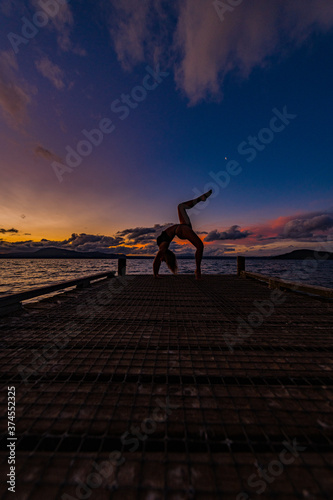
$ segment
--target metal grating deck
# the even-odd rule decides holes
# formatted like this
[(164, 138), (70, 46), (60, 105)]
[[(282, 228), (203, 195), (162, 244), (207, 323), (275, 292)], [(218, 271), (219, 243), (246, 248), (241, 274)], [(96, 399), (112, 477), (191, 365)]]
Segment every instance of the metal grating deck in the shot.
[[(226, 499), (243, 500), (260, 498), (287, 499), (329, 499), (333, 497), (333, 419), (332, 302), (283, 292), (283, 303), (270, 309), (267, 301), (272, 301), (271, 291), (264, 284), (229, 276), (206, 276), (198, 283), (189, 275), (154, 280), (152, 276), (128, 276), (94, 284), (90, 289), (71, 292), (29, 307), (24, 315), (1, 320), (1, 416), (7, 414), (7, 386), (16, 386), (16, 498), (20, 500), (70, 500), (74, 498), (167, 500), (194, 499)], [(7, 418), (2, 418), (0, 464), (2, 479), (8, 473)], [(249, 323), (251, 318), (258, 321), (249, 334), (240, 339), (242, 319)], [(266, 301), (266, 311), (259, 322), (254, 301)], [(4, 481), (0, 487), (1, 499), (14, 498)]]

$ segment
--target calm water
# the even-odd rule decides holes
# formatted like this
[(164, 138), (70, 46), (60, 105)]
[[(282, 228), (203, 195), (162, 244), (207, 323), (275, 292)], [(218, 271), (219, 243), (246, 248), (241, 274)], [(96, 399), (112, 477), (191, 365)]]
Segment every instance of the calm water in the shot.
[[(68, 259), (43, 260), (10, 259), (8, 260), (0, 260), (0, 295), (16, 293), (33, 288), (47, 285), (55, 282), (68, 280), (87, 275), (107, 271), (117, 271), (118, 259), (98, 260), (76, 260)], [(306, 262), (291, 260), (278, 261), (276, 260), (246, 259), (246, 270), (296, 281), (333, 288), (333, 261), (325, 261), (321, 262), (313, 261), (306, 268)], [(218, 260), (202, 260), (202, 274), (236, 274), (236, 259)], [(127, 274), (152, 274), (152, 260), (128, 259), (127, 264)], [(178, 259), (179, 273), (193, 274), (195, 267), (195, 261), (191, 259)], [(161, 274), (170, 273), (163, 263), (161, 269)]]

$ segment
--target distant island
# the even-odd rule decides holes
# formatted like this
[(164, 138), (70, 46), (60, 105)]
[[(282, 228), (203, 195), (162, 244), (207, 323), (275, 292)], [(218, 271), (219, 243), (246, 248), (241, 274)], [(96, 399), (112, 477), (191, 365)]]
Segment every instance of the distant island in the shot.
[(295, 250), (289, 253), (271, 257), (273, 259), (292, 259), (296, 260), (313, 259), (320, 260), (320, 258), (322, 258), (326, 260), (332, 260), (333, 258), (333, 253), (329, 252), (311, 250), (309, 249), (298, 249), (300, 250)]
[(21, 252), (4, 254), (0, 254), (0, 258), (7, 259), (73, 259), (114, 259), (124, 257), (126, 256), (123, 254), (109, 253), (105, 253), (96, 251), (88, 252), (79, 252), (74, 250), (70, 250), (51, 247), (41, 249), (31, 252)]
[[(74, 250), (62, 249), (53, 247), (49, 247), (30, 252), (18, 252), (14, 253), (0, 254), (0, 259), (116, 259), (120, 258), (135, 259), (150, 259), (155, 258), (152, 256), (132, 255), (130, 256), (123, 254), (98, 252), (100, 251), (79, 252)], [(316, 259), (321, 257), (326, 260), (333, 260), (333, 253), (327, 252), (318, 252), (308, 249), (299, 249), (285, 254), (274, 256), (267, 256), (257, 257), (244, 255), (249, 259), (284, 259), (303, 260), (307, 258)], [(235, 259), (236, 255), (226, 255), (224, 256), (206, 256), (202, 257), (209, 260), (216, 259)], [(194, 255), (177, 255), (177, 259), (194, 259)]]

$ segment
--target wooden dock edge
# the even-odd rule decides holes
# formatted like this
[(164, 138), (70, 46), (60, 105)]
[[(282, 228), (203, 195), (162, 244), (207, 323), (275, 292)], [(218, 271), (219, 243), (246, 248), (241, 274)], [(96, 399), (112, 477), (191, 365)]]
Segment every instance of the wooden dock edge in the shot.
[(81, 278), (53, 284), (48, 286), (36, 288), (19, 293), (4, 296), (0, 298), (0, 317), (5, 316), (18, 311), (23, 310), (22, 303), (24, 301), (36, 297), (49, 294), (59, 290), (64, 290), (68, 288), (76, 286), (77, 289), (90, 287), (91, 282), (103, 279), (110, 279), (116, 276), (114, 271), (110, 271), (108, 272), (100, 273), (83, 277)]
[(333, 298), (333, 289), (314, 285), (308, 285), (301, 282), (294, 282), (288, 281), (278, 278), (267, 276), (257, 273), (250, 272), (243, 270), (238, 274), (242, 278), (247, 278), (254, 279), (268, 283), (270, 289), (287, 289), (293, 291), (301, 292), (318, 296), (328, 298)]

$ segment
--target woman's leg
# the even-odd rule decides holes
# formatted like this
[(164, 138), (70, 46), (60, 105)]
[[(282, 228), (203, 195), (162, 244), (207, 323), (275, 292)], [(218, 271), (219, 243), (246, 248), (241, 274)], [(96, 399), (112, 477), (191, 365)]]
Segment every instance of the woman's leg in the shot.
[(212, 189), (206, 193), (193, 200), (189, 200), (178, 205), (178, 213), (180, 224), (185, 224), (192, 228), (192, 226), (188, 215), (186, 210), (193, 207), (198, 203), (201, 201), (205, 201), (212, 193)]
[(191, 228), (182, 226), (181, 230), (182, 238), (182, 239), (186, 239), (196, 247), (195, 257), (196, 263), (196, 269), (195, 274), (197, 279), (201, 279), (201, 263), (203, 254), (204, 246), (203, 242)]

